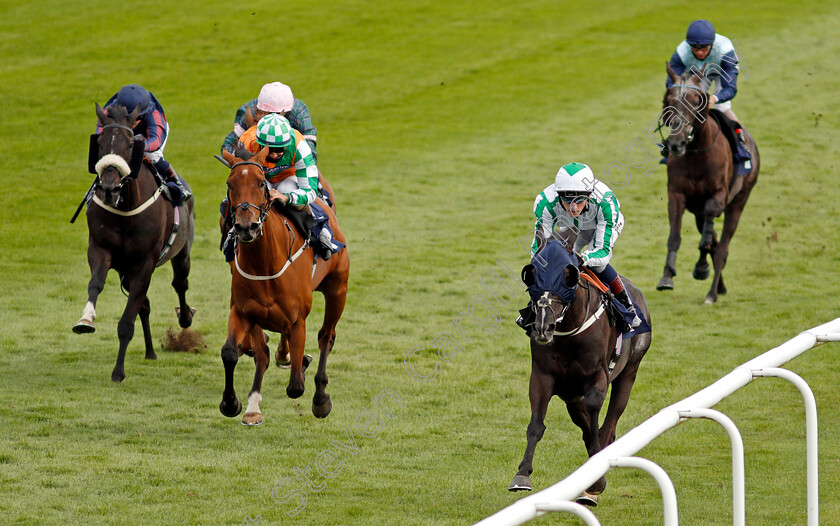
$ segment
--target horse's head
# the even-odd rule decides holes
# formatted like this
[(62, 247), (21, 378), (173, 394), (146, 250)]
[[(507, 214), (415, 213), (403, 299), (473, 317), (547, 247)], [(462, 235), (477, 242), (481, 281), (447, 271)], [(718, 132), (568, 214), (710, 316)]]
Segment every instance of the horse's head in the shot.
[(227, 181), (228, 193), (234, 231), (240, 242), (247, 243), (255, 241), (262, 234), (263, 224), (270, 208), (268, 183), (265, 178), (263, 167), (268, 151), (267, 146), (254, 156), (242, 148), (237, 150), (235, 155), (224, 150), (223, 155), (231, 170)]
[(708, 116), (708, 81), (704, 73), (705, 67), (700, 71), (693, 68), (679, 77), (667, 62), (666, 69), (673, 86), (667, 89), (663, 101), (663, 110), (660, 117), (660, 129), (669, 128), (668, 138), (663, 137), (663, 141), (667, 144), (670, 154), (681, 156), (685, 154), (688, 144), (694, 140), (696, 128), (701, 127)]
[(531, 335), (538, 344), (546, 345), (553, 340), (555, 330), (562, 322), (575, 297), (576, 288), (581, 274), (574, 258), (560, 242), (552, 239), (543, 250), (534, 256), (531, 264), (525, 266), (522, 271), (522, 280), (528, 288), (535, 315), (535, 320)]
[(132, 178), (136, 178), (142, 163), (145, 145), (143, 137), (135, 138), (133, 127), (141, 111), (139, 104), (130, 114), (124, 106), (114, 105), (110, 106), (107, 113), (96, 103), (96, 113), (103, 128), (97, 139), (97, 156), (98, 160), (95, 165), (95, 169), (98, 176), (96, 190), (101, 193), (103, 202), (107, 205), (115, 207), (119, 204), (123, 187)]

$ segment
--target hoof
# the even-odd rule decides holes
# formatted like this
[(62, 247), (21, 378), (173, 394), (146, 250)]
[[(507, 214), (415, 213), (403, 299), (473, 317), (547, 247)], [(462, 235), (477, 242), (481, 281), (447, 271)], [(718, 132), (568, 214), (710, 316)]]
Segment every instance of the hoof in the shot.
[(711, 305), (715, 303), (717, 299), (710, 296), (707, 296), (704, 302), (705, 305)]
[(509, 488), (509, 491), (531, 491), (532, 487), (530, 477), (527, 475), (516, 475), (513, 480)]
[(302, 370), (305, 371), (311, 363), (313, 359), (312, 355), (306, 354), (305, 354), (302, 360)]
[(674, 290), (674, 283), (672, 278), (662, 277), (655, 288), (660, 291), (665, 290)]
[(708, 263), (703, 263), (705, 264), (700, 264), (696, 265), (692, 273), (693, 277), (697, 280), (704, 280), (708, 278), (710, 274), (710, 268)]
[(74, 333), (81, 334), (91, 333), (95, 331), (95, 326), (93, 321), (82, 317), (72, 329)]
[(153, 350), (151, 353), (147, 353), (145, 356), (145, 359), (148, 360), (157, 360), (157, 355), (156, 355)]
[(259, 425), (263, 423), (263, 417), (261, 413), (258, 412), (254, 413), (247, 413), (244, 415), (241, 423), (244, 425), (253, 426)]
[(576, 503), (588, 506), (593, 507), (597, 506), (599, 497), (598, 495), (589, 493), (585, 491), (576, 499)]
[(241, 413), (242, 407), (241, 402), (235, 398), (234, 401), (236, 403), (228, 403), (223, 399), (220, 404), (219, 408), (222, 414), (227, 417), (234, 417)]
[(191, 326), (192, 320), (196, 310), (194, 307), (189, 309), (190, 312), (188, 317), (185, 316), (186, 319), (182, 319), (181, 315), (181, 311), (180, 307), (175, 307), (175, 311), (179, 321), (179, 325), (183, 328), (187, 328)]
[(316, 405), (313, 400), (312, 411), (314, 416), (318, 418), (324, 418), (328, 416), (332, 409), (333, 405), (328, 395), (327, 394), (326, 402), (320, 405)]
[(112, 381), (116, 383), (119, 383), (123, 381), (125, 377), (125, 375), (124, 371), (120, 371), (114, 370), (111, 377)]
[(287, 391), (287, 395), (289, 398), (296, 399), (302, 396), (304, 392), (304, 388), (293, 388), (289, 385), (286, 390)]

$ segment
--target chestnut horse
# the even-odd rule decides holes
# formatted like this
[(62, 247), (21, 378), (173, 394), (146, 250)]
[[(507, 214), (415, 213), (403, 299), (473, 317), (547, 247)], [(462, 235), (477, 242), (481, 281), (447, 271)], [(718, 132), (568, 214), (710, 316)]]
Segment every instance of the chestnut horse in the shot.
[[(673, 278), (676, 274), (676, 259), (681, 240), (681, 226), (683, 213), (686, 209), (694, 214), (697, 229), (702, 234), (699, 246), (700, 255), (693, 272), (693, 278), (701, 280), (706, 279), (710, 272), (707, 255), (711, 254), (714, 268), (714, 278), (704, 303), (711, 304), (717, 300), (718, 294), (726, 294), (722, 273), (728, 255), (729, 245), (751, 191), (757, 181), (760, 164), (759, 154), (756, 143), (747, 130), (743, 129), (747, 148), (750, 152), (752, 167), (751, 172), (743, 176), (743, 181), (730, 188), (734, 175), (733, 157), (730, 144), (723, 136), (720, 125), (710, 116), (703, 72), (688, 71), (679, 78), (667, 63), (666, 68), (673, 85), (665, 93), (663, 116), (670, 133), (666, 141), (669, 152), (667, 168), (668, 178), (668, 205), (670, 232), (667, 244), (668, 250), (664, 272), (657, 286), (657, 290), (670, 290), (674, 288)], [(725, 217), (720, 242), (716, 237), (714, 221), (723, 212)]]
[(104, 286), (109, 269), (118, 270), (122, 287), (128, 291), (128, 299), (117, 329), (120, 344), (116, 363), (111, 376), (113, 381), (120, 382), (125, 378), (124, 360), (127, 347), (133, 336), (135, 320), (139, 313), (144, 336), (146, 359), (156, 359), (149, 325), (150, 305), (147, 293), (154, 269), (171, 260), (174, 273), (172, 284), (179, 297), (178, 317), (180, 326), (184, 328), (191, 326), (194, 310), (185, 302), (190, 268), (190, 252), (194, 235), (193, 198), (176, 209), (161, 197), (161, 183), (143, 161), (145, 142), (142, 137), (136, 138), (132, 126), (139, 114), (139, 104), (130, 114), (121, 106), (111, 106), (107, 115), (97, 103), (96, 113), (103, 128), (96, 141), (92, 162), (97, 158), (93, 198), (86, 213), (89, 232), (88, 261), (91, 271), (88, 289), (88, 300), (81, 317), (72, 330), (77, 333), (89, 333), (95, 331), (96, 301)]
[[(527, 443), (525, 454), (509, 490), (531, 490), (532, 462), (536, 445), (545, 431), (544, 421), (550, 399), (555, 395), (562, 399), (572, 420), (582, 431), (587, 452), (590, 457), (614, 441), (617, 422), (625, 409), (642, 359), (651, 344), (651, 332), (636, 333), (622, 339), (620, 353), (614, 358), (619, 332), (604, 310), (608, 299), (590, 282), (583, 278), (576, 261), (560, 241), (553, 239), (523, 268), (522, 279), (532, 292), (540, 295), (533, 305), (536, 316), (530, 343), (532, 362), (529, 389), (531, 417), (526, 433)], [(650, 313), (644, 296), (628, 279), (621, 277), (639, 315), (650, 322)], [(594, 506), (606, 486), (606, 479), (602, 476), (577, 501)], [(612, 393), (603, 425), (598, 429), (599, 414), (611, 384)]]
[[(231, 267), (232, 274), (230, 310), (227, 339), (221, 350), (225, 371), (225, 387), (219, 409), (225, 416), (234, 417), (241, 412), (242, 406), (234, 390), (234, 370), (239, 357), (244, 353), (254, 356), (255, 374), (242, 424), (257, 425), (264, 421), (259, 406), (263, 376), (270, 362), (270, 355), (263, 329), (281, 333), (280, 350), (290, 355), (291, 363), (290, 379), (286, 390), (289, 397), (298, 399), (304, 392), (304, 371), (309, 362), (304, 360), (306, 319), (311, 309), (313, 289), (322, 292), (325, 298), (325, 311), (323, 324), (318, 334), (320, 353), (312, 411), (316, 417), (323, 418), (331, 411), (332, 403), (325, 389), (328, 382), (326, 371), (327, 358), (335, 342), (336, 325), (344, 310), (349, 276), (349, 256), (346, 247), (331, 256), (328, 261), (316, 259), (308, 241), (269, 201), (267, 184), (262, 167), (269, 148), (264, 148), (251, 159), (237, 157), (226, 151), (222, 153), (231, 170), (227, 181), (228, 193), (237, 245)], [(319, 203), (328, 215), (335, 239), (345, 244), (345, 238), (331, 209), (319, 198)]]

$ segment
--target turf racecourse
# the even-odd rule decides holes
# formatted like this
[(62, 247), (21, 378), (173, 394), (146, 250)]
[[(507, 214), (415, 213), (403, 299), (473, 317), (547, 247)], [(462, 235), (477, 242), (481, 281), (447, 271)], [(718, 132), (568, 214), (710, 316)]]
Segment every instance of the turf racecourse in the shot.
[[(726, 275), (729, 293), (711, 307), (701, 305), (709, 284), (690, 279), (699, 236), (686, 216), (674, 292), (655, 292), (666, 254), (667, 222), (664, 167), (634, 171), (617, 192), (627, 221), (613, 263), (646, 293), (656, 331), (618, 434), (798, 332), (838, 316), (838, 116), (840, 6), (819, 2), (704, 3), (642, 2), (619, 8), (610, 3), (532, 2), (288, 2), (260, 5), (186, 1), (167, 8), (156, 2), (112, 3), (49, 0), (35, 4), (0, 3), (2, 163), (0, 290), (0, 524), (240, 524), (470, 524), (521, 497), (506, 490), (525, 449), (530, 361), (525, 338), (511, 322), (526, 296), (503, 271), (504, 265), (516, 275), (528, 258), (519, 241), (528, 234), (532, 200), (565, 161), (582, 160), (602, 174), (659, 114), (665, 65), (691, 19), (704, 17), (739, 44), (745, 63), (734, 108), (759, 142), (763, 169), (731, 247)], [(284, 81), (309, 105), (319, 132), (319, 165), (338, 195), (338, 214), (351, 251), (351, 287), (328, 372), (335, 409), (326, 421), (311, 415), (312, 373), (303, 398), (292, 401), (284, 395), (289, 373), (271, 367), (263, 386), (265, 424), (252, 430), (218, 413), (224, 374), (219, 354), (226, 332), (230, 272), (218, 251), (217, 213), (227, 171), (213, 159), (238, 107), (274, 79)], [(170, 266), (157, 269), (149, 294), (158, 361), (144, 361), (139, 326), (126, 358), (126, 380), (118, 385), (109, 381), (117, 350), (116, 324), (125, 302), (113, 273), (98, 303), (97, 333), (83, 337), (70, 332), (87, 298), (86, 225), (67, 223), (92, 179), (86, 171), (88, 135), (94, 130), (94, 101), (102, 104), (121, 86), (135, 81), (151, 89), (163, 103), (172, 129), (165, 155), (195, 189), (197, 227), (188, 301), (198, 309), (193, 326), (208, 344), (200, 355), (163, 353), (158, 342), (175, 321)], [(804, 411), (794, 387), (766, 378), (717, 405), (741, 427), (746, 448), (747, 522), (760, 525), (805, 524)], [(668, 470), (676, 485), (682, 525), (731, 524), (729, 438), (711, 422), (690, 422), (640, 452)], [(816, 392), (820, 421), (820, 496), (822, 524), (840, 524), (839, 353), (835, 343), (815, 350), (789, 364)], [(648, 476), (632, 471), (615, 471), (596, 513), (605, 524), (662, 524), (658, 487)], [(544, 489), (585, 461), (584, 444), (559, 401), (553, 400), (534, 464), (534, 489)], [(324, 302), (317, 296), (308, 327), (307, 349), (313, 353)], [(242, 358), (236, 376), (238, 395), (246, 398), (254, 362)], [(438, 359), (433, 348), (447, 331), (457, 340)], [(580, 524), (568, 515), (539, 518), (538, 524)], [(504, 283), (487, 290), (492, 269)], [(411, 352), (414, 378), (403, 365)]]

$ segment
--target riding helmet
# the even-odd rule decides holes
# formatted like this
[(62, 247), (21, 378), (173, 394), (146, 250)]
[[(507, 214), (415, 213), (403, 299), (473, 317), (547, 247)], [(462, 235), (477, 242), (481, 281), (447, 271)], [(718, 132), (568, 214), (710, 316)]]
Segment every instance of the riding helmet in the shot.
[(591, 168), (582, 163), (572, 162), (561, 167), (557, 173), (555, 179), (555, 190), (560, 194), (586, 194), (591, 193), (594, 188), (595, 182), (595, 178)]
[(701, 46), (710, 45), (714, 43), (716, 35), (715, 29), (712, 23), (706, 20), (694, 20), (689, 26), (686, 35), (686, 42), (692, 46)]
[(294, 98), (290, 87), (280, 82), (274, 82), (263, 85), (257, 100), (257, 109), (270, 113), (279, 113), (291, 111), (294, 103)]
[(257, 125), (256, 138), (257, 143), (262, 146), (285, 148), (291, 144), (293, 139), (293, 130), (288, 120), (283, 116), (276, 114), (271, 114), (262, 118)]
[(124, 106), (129, 114), (139, 104), (141, 108), (140, 116), (146, 115), (153, 110), (153, 102), (150, 94), (144, 87), (134, 84), (130, 84), (120, 89), (113, 104)]

